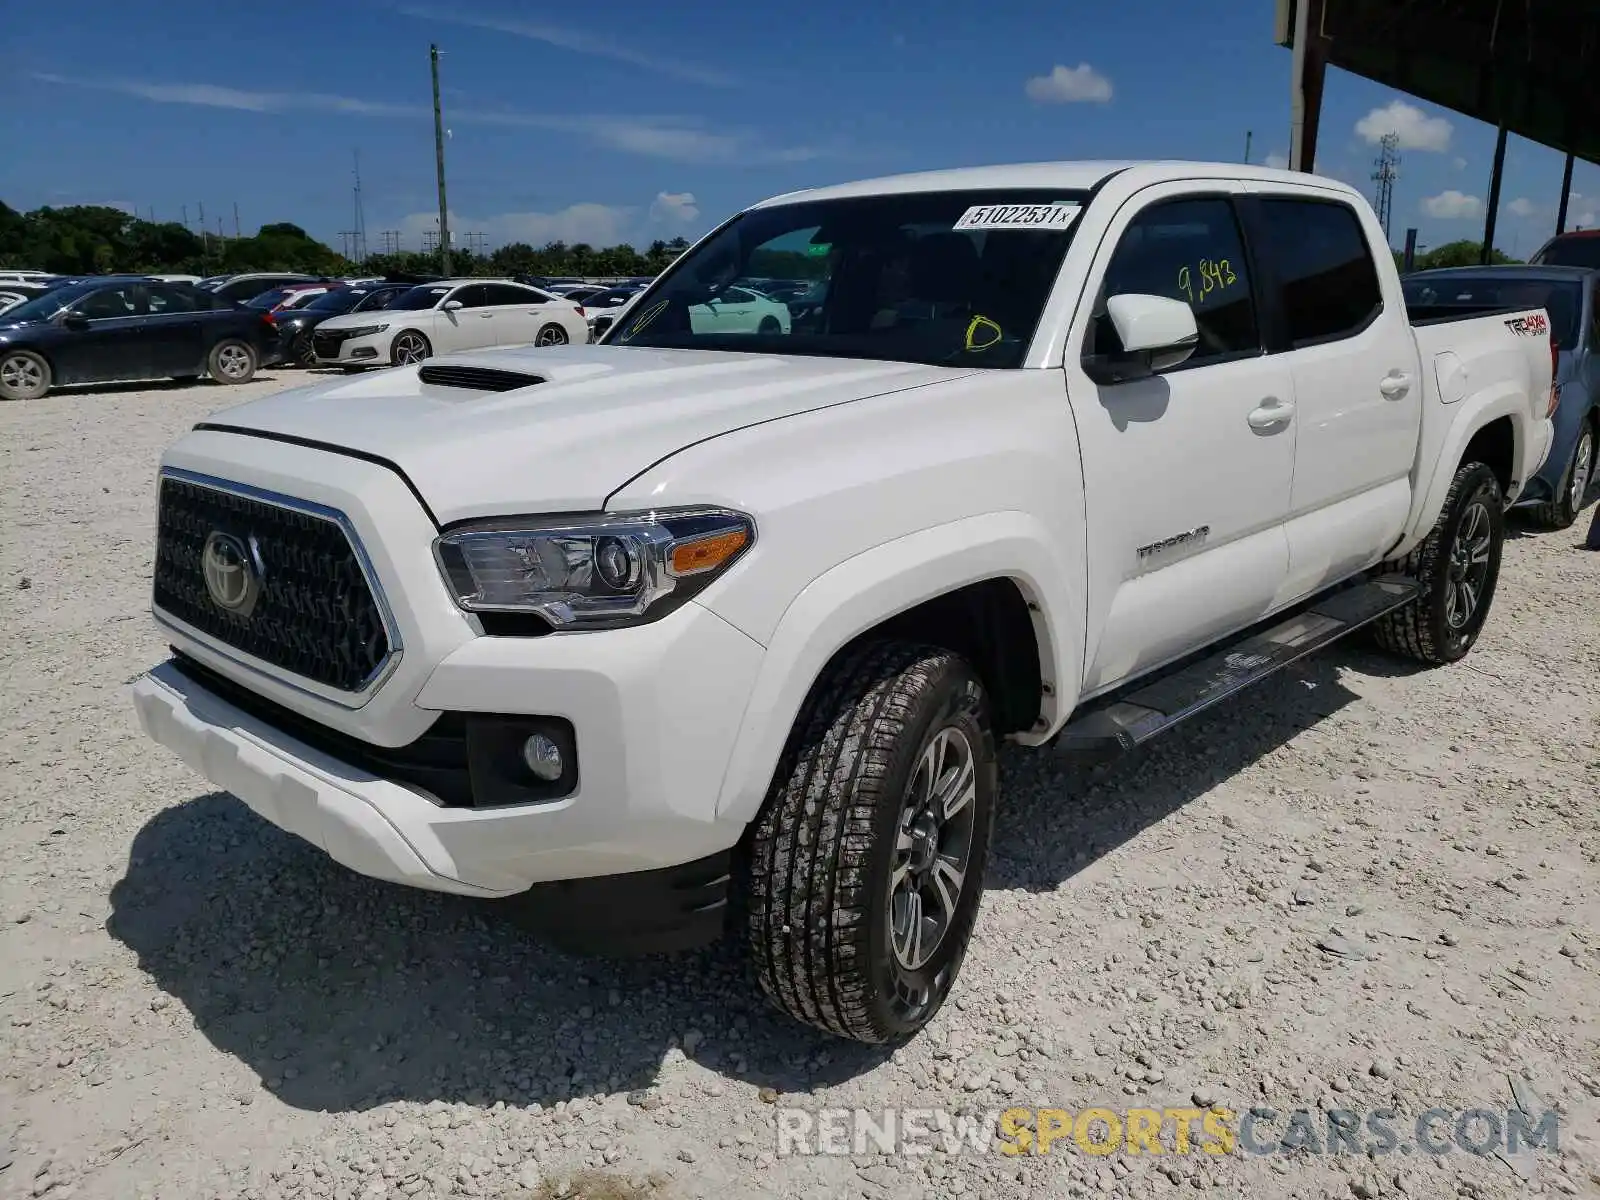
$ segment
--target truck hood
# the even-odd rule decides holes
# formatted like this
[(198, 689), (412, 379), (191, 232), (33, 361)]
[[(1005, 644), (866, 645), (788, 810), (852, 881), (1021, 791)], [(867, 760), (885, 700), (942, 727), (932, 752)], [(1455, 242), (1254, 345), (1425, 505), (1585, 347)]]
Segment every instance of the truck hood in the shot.
[[(684, 447), (745, 427), (886, 393), (964, 378), (971, 370), (852, 359), (583, 345), (536, 349), (521, 347), (439, 356), (422, 365), (390, 369), (287, 391), (214, 414), (203, 426), (273, 434), (379, 457), (402, 470), (442, 524), (495, 515), (599, 511), (607, 496), (636, 475)], [(463, 387), (423, 381), (443, 371)]]

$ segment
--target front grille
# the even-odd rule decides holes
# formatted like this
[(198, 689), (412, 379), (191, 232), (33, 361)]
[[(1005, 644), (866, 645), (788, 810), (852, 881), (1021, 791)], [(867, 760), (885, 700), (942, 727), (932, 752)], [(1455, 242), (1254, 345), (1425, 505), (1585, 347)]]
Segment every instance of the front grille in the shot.
[(449, 806), (471, 806), (472, 799), (468, 762), (466, 719), (459, 713), (441, 713), (430, 728), (411, 743), (397, 748), (380, 747), (318, 723), (260, 696), (175, 650), (174, 664), (181, 672), (223, 700), (282, 733), (336, 759), (378, 777), (419, 787)]
[[(389, 659), (391, 647), (380, 608), (345, 530), (335, 519), (164, 474), (160, 484), (154, 587), (155, 607), (204, 634), (283, 671), (340, 691), (354, 693), (366, 687)], [(228, 534), (252, 551), (260, 585), (257, 599), (247, 613), (237, 616), (212, 600), (202, 568), (202, 551), (213, 532)]]
[(419, 381), (424, 384), (498, 393), (527, 387), (545, 382), (540, 376), (505, 370), (462, 365), (434, 364), (422, 365), (419, 371)]
[(343, 344), (349, 335), (342, 330), (326, 331), (319, 329), (312, 333), (312, 350), (318, 358), (336, 359), (339, 355)]

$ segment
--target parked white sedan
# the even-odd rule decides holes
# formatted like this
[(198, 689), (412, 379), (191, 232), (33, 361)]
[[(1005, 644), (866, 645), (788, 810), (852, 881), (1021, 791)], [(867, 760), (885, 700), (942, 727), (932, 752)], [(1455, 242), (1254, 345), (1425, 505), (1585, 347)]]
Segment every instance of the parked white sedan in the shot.
[(791, 322), (788, 306), (750, 288), (736, 285), (725, 288), (719, 295), (704, 303), (689, 307), (691, 329), (695, 333), (736, 333), (789, 334)]
[(458, 279), (418, 285), (383, 310), (335, 316), (317, 326), (312, 335), (312, 349), (318, 363), (349, 368), (417, 363), (435, 354), (503, 345), (547, 346), (589, 341), (588, 326), (580, 306), (532, 287), (504, 280)]

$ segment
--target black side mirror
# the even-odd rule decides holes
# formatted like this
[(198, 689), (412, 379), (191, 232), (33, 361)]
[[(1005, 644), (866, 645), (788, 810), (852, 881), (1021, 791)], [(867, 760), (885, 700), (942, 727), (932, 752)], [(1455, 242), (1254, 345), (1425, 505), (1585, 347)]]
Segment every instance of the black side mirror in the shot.
[(77, 331), (82, 331), (89, 328), (89, 320), (79, 312), (69, 312), (64, 316), (62, 323), (65, 328)]

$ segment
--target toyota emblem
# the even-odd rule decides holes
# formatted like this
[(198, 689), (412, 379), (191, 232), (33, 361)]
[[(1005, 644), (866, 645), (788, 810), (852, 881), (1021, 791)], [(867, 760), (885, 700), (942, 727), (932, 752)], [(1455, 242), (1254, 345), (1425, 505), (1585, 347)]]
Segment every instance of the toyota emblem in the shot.
[(241, 619), (248, 618), (260, 595), (260, 574), (255, 557), (244, 541), (223, 531), (212, 531), (205, 540), (201, 557), (201, 567), (207, 591), (212, 601), (220, 608)]

